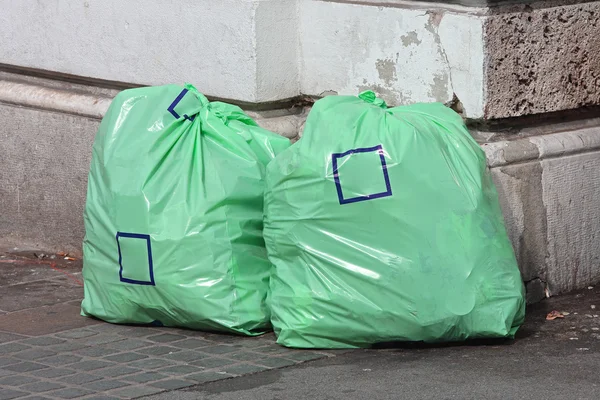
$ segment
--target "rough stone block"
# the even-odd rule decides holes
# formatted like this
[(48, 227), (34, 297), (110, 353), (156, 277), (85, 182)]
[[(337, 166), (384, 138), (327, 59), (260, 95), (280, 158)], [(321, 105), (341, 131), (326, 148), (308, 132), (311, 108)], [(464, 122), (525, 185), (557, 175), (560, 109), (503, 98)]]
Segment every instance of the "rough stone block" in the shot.
[(594, 1), (575, 4), (545, 6), (544, 2), (506, 7), (491, 11), (485, 22), (486, 74), (487, 101), (485, 107), (485, 119), (503, 118), (573, 109), (580, 107), (600, 104), (600, 9), (600, 2)]

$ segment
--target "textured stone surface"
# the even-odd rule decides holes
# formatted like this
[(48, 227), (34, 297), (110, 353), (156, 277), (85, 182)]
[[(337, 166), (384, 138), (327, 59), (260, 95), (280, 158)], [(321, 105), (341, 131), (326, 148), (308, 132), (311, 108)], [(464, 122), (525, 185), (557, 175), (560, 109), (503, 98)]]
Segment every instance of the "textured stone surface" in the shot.
[(15, 107), (0, 104), (0, 156), (1, 164), (0, 175), (0, 236), (17, 242), (30, 243), (41, 248), (80, 252), (83, 235), (83, 212), (92, 142), (100, 121), (86, 118)]
[[(600, 152), (588, 153), (495, 167), (492, 171), (498, 190), (508, 232), (513, 244), (525, 282), (539, 279), (546, 283), (551, 295), (559, 294), (597, 282), (600, 278), (600, 247), (597, 242), (600, 237), (600, 215), (597, 204), (597, 195), (600, 191)], [(538, 293), (532, 297), (539, 297)]]
[(515, 6), (512, 12), (502, 9), (488, 17), (484, 29), (486, 53), (487, 99), (485, 107), (485, 118), (502, 118), (572, 109), (584, 106), (600, 104), (600, 8), (600, 1), (541, 8), (541, 5)]
[(548, 221), (547, 226), (548, 232), (547, 279), (552, 295), (587, 286), (590, 282), (597, 282), (600, 277), (600, 215), (598, 204), (598, 195), (600, 191), (600, 153), (594, 152), (561, 158), (543, 160), (543, 201), (547, 208)]

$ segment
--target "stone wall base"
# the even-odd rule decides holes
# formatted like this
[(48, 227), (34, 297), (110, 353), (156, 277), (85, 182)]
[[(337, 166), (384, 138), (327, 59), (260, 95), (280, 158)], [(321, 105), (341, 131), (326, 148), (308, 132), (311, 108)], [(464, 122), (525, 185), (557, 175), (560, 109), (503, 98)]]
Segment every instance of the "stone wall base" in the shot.
[[(535, 302), (545, 295), (554, 295), (600, 282), (600, 209), (597, 196), (600, 192), (600, 120), (588, 120), (583, 123), (537, 128), (537, 135), (498, 141), (483, 141), (482, 146), (488, 155), (488, 162), (497, 185), (508, 230), (529, 292), (528, 299)], [(0, 76), (0, 207), (0, 243), (18, 243), (47, 250), (79, 253), (84, 232), (82, 218), (92, 143), (101, 119), (115, 93), (109, 90), (4, 74)], [(275, 110), (251, 115), (263, 126), (292, 139), (298, 138), (306, 115), (306, 110)]]

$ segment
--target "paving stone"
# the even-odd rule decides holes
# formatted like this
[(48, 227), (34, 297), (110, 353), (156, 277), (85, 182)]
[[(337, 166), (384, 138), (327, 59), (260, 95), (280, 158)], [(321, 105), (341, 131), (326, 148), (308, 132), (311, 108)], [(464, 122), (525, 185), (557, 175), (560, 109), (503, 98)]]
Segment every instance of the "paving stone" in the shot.
[(119, 398), (117, 397), (103, 395), (99, 395), (99, 396), (86, 397), (85, 400), (119, 400)]
[(114, 363), (100, 360), (87, 360), (68, 365), (68, 367), (76, 370), (85, 371), (90, 371), (111, 366), (115, 365)]
[(57, 352), (57, 353), (66, 352), (77, 351), (75, 350), (83, 349), (89, 347), (87, 344), (75, 341), (71, 341), (69, 342), (49, 347), (49, 349), (50, 349)]
[(43, 382), (38, 382), (26, 385), (21, 387), (20, 389), (35, 393), (47, 392), (53, 390), (60, 389), (64, 388), (64, 386), (54, 382), (47, 382), (41, 381)]
[(36, 378), (31, 376), (23, 375), (13, 375), (6, 377), (0, 378), (0, 387), (5, 386), (19, 386), (30, 383), (36, 382), (39, 380)]
[(167, 390), (174, 390), (195, 385), (195, 384), (196, 383), (187, 381), (175, 379), (169, 379), (171, 380), (166, 380), (155, 382), (150, 384), (150, 386)]
[(220, 334), (207, 333), (203, 333), (202, 336), (203, 339), (217, 343), (226, 344), (240, 344), (244, 342), (247, 338), (240, 336), (236, 335)]
[(123, 336), (104, 334), (100, 333), (100, 334), (93, 336), (81, 339), (79, 339), (79, 342), (88, 346), (93, 346), (105, 344), (110, 343), (115, 343), (126, 339)]
[(36, 371), (35, 374), (37, 377), (48, 378), (56, 378), (75, 374), (76, 371), (68, 369), (62, 368), (51, 368), (43, 370), (39, 371)]
[(94, 374), (105, 377), (123, 377), (123, 376), (141, 372), (142, 370), (135, 368), (124, 366), (119, 365), (114, 367), (102, 369), (100, 370), (94, 371)]
[(84, 385), (85, 388), (101, 392), (110, 390), (124, 387), (129, 385), (129, 383), (117, 380), (102, 380), (90, 383)]
[(26, 338), (26, 336), (19, 335), (11, 333), (4, 332), (0, 332), (0, 343), (6, 343)]
[(273, 343), (274, 339), (268, 339), (270, 340), (265, 339), (262, 337), (258, 338), (250, 338), (241, 342), (240, 343), (242, 348), (250, 349), (267, 346)]
[(21, 341), (22, 344), (24, 344), (36, 346), (50, 346), (65, 343), (65, 339), (60, 339), (49, 336), (42, 336), (40, 337), (32, 338), (25, 340)]
[(269, 357), (269, 355), (262, 354), (254, 352), (250, 352), (242, 351), (243, 352), (239, 352), (226, 354), (224, 356), (231, 359), (238, 361), (255, 361), (263, 359), (267, 357)]
[(297, 364), (296, 363), (296, 361), (284, 358), (274, 357), (270, 357), (272, 358), (268, 358), (260, 360), (255, 361), (255, 363), (259, 365), (264, 366), (271, 368), (281, 368), (293, 365)]
[(109, 393), (124, 398), (135, 398), (155, 394), (163, 391), (165, 389), (159, 388), (154, 388), (146, 386), (131, 386), (126, 388), (113, 391)]
[(326, 356), (326, 355), (318, 353), (306, 352), (299, 351), (297, 352), (293, 352), (285, 355), (286, 358), (291, 359), (298, 361), (305, 361), (314, 360), (327, 357)]
[(223, 367), (224, 366), (233, 364), (237, 363), (237, 361), (229, 360), (230, 359), (216, 358), (208, 358), (189, 363), (196, 366), (198, 366), (203, 367), (207, 369)]
[(30, 347), (19, 343), (6, 343), (8, 344), (4, 344), (0, 345), (0, 355), (4, 355), (18, 352), (30, 349)]
[(4, 367), (3, 368), (10, 371), (19, 372), (28, 372), (48, 368), (47, 366), (37, 363), (26, 361), (20, 363)]
[(167, 378), (168, 376), (164, 374), (162, 374), (155, 372), (145, 372), (145, 373), (134, 375), (123, 377), (122, 380), (139, 383), (145, 383), (153, 381), (156, 381)]
[(141, 354), (132, 352), (128, 352), (126, 353), (122, 353), (110, 356), (103, 358), (106, 360), (121, 363), (123, 363), (144, 359), (149, 357), (146, 355)]
[(132, 327), (128, 329), (123, 331), (119, 331), (118, 334), (121, 335), (132, 338), (135, 337), (143, 337), (151, 335), (155, 335), (157, 334), (156, 330), (151, 327)]
[(74, 352), (79, 355), (91, 357), (103, 357), (118, 353), (120, 350), (104, 346), (96, 346), (92, 347), (87, 347), (79, 349)]
[(192, 362), (200, 360), (206, 358), (210, 357), (210, 355), (202, 353), (190, 351), (182, 351), (173, 354), (169, 354), (164, 356), (164, 358), (171, 360), (187, 362)]
[(57, 355), (45, 358), (39, 361), (47, 365), (54, 366), (58, 366), (75, 363), (80, 361), (83, 358), (80, 356), (69, 354), (60, 354), (62, 355)]
[(98, 334), (98, 332), (91, 331), (87, 329), (77, 329), (56, 334), (55, 336), (60, 338), (71, 339), (80, 339), (89, 337), (94, 336)]
[(237, 364), (239, 365), (227, 366), (223, 368), (224, 372), (235, 375), (241, 375), (250, 374), (267, 370), (267, 368), (248, 364)]
[(71, 399), (81, 397), (88, 395), (94, 394), (93, 391), (80, 388), (67, 388), (63, 389), (49, 393), (49, 395), (62, 399)]
[(75, 385), (81, 385), (87, 383), (93, 382), (104, 378), (94, 375), (92, 375), (84, 373), (80, 373), (78, 374), (69, 376), (59, 379), (62, 383), (63, 382)]
[(115, 333), (124, 332), (130, 329), (132, 327), (125, 325), (114, 324), (103, 322), (102, 323), (86, 328), (92, 331), (101, 333), (105, 333), (107, 332), (112, 334)]
[(179, 352), (182, 350), (181, 349), (173, 347), (167, 346), (154, 346), (156, 347), (151, 347), (139, 350), (136, 350), (136, 352), (149, 355), (153, 355), (157, 356), (162, 355), (166, 355), (166, 354)]
[(175, 363), (171, 361), (162, 359), (157, 359), (159, 358), (153, 359), (149, 359), (139, 360), (128, 364), (128, 366), (136, 368), (147, 369), (156, 369), (165, 367), (175, 365)]
[(171, 334), (159, 334), (161, 335), (151, 336), (146, 339), (153, 342), (163, 343), (167, 343), (174, 342), (179, 340), (186, 339), (186, 337), (181, 335)]
[(217, 345), (215, 346), (211, 346), (203, 348), (200, 350), (203, 352), (211, 354), (225, 354), (234, 352), (239, 351), (239, 348), (233, 347), (234, 346), (221, 345)]
[(182, 340), (172, 344), (172, 346), (179, 347), (177, 348), (193, 349), (211, 346), (212, 345), (214, 345), (214, 343), (202, 339), (198, 339), (192, 338), (190, 339)]
[(124, 351), (129, 350), (133, 350), (154, 345), (154, 343), (138, 339), (125, 339), (114, 343), (110, 343), (109, 346), (116, 349)]
[(57, 354), (56, 352), (39, 348), (32, 348), (34, 349), (27, 350), (17, 353), (16, 353), (11, 356), (24, 360), (28, 360), (32, 361), (47, 357), (53, 356)]
[(253, 351), (258, 352), (263, 354), (280, 355), (286, 355), (294, 352), (296, 351), (292, 349), (288, 349), (278, 345), (276, 345), (270, 344), (272, 345), (265, 346), (258, 348), (253, 349)]
[(14, 371), (9, 371), (2, 368), (0, 368), (0, 377), (8, 376), (16, 374)]
[(15, 364), (21, 362), (21, 360), (9, 357), (0, 357), (0, 367), (3, 367), (9, 365)]
[(0, 400), (10, 400), (18, 398), (26, 395), (29, 394), (25, 392), (8, 389), (2, 389), (0, 392)]
[(207, 335), (209, 335), (207, 332), (195, 330), (180, 328), (169, 328), (169, 333), (171, 333), (181, 335), (188, 337), (194, 337), (203, 338)]
[(199, 373), (184, 376), (183, 378), (187, 380), (191, 380), (198, 384), (200, 384), (215, 381), (229, 378), (234, 376), (224, 372), (207, 371)]
[(177, 365), (170, 367), (164, 368), (157, 370), (157, 372), (172, 375), (184, 375), (199, 372), (205, 368), (201, 367), (188, 365)]

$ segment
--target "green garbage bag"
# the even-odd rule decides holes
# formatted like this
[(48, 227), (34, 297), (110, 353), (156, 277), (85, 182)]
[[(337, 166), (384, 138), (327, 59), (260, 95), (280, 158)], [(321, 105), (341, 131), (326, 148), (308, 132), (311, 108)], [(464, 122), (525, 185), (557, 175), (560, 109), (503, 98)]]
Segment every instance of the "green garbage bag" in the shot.
[(270, 282), (269, 304), (272, 312), (272, 322), (280, 345), (301, 348), (331, 348), (366, 347), (376, 343), (398, 341), (459, 341), (469, 338), (512, 337), (524, 319), (524, 289), (513, 251), (505, 229), (496, 191), (488, 170), (484, 153), (470, 136), (460, 116), (441, 104), (418, 104), (390, 109), (371, 92), (364, 92), (359, 98), (351, 96), (331, 96), (317, 101), (308, 117), (302, 139), (275, 158), (267, 168), (267, 188), (265, 194), (265, 237), (269, 257), (275, 267)]
[(148, 323), (251, 335), (261, 333), (270, 328), (269, 313), (265, 303), (271, 266), (267, 258), (262, 231), (265, 165), (277, 154), (289, 146), (289, 140), (261, 128), (236, 106), (209, 101), (192, 86), (170, 85), (126, 90), (115, 98), (101, 124), (94, 143), (85, 210), (84, 268), (83, 272), (85, 293), (81, 313), (114, 323)]

